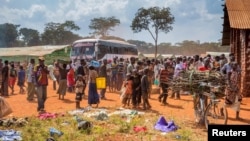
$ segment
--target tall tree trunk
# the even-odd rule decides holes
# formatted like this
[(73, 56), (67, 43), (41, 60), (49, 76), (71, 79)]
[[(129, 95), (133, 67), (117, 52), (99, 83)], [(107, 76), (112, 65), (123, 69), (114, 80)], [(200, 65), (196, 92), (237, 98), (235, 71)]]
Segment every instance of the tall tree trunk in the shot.
[(155, 61), (157, 59), (158, 49), (157, 40), (155, 40)]
[(155, 31), (155, 36), (156, 34), (155, 39), (155, 61), (157, 59), (158, 49), (158, 44), (157, 46), (158, 38), (158, 28), (156, 28)]

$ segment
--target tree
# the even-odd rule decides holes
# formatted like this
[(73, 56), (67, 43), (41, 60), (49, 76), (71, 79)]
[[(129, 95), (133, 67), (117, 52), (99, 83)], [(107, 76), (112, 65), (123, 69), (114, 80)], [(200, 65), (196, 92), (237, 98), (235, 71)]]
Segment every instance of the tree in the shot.
[(12, 47), (17, 41), (18, 34), (18, 30), (16, 29), (21, 25), (16, 25), (9, 23), (3, 23), (5, 24), (0, 24), (0, 47)]
[(95, 18), (91, 20), (89, 27), (90, 30), (94, 30), (92, 34), (91, 32), (90, 34), (97, 35), (101, 35), (103, 37), (107, 36), (110, 30), (113, 31), (113, 27), (114, 27), (120, 24), (120, 20), (115, 18), (113, 15), (112, 17), (104, 18), (106, 17)]
[(167, 33), (173, 29), (171, 25), (172, 24), (174, 23), (174, 18), (171, 13), (170, 10), (170, 8), (162, 8), (162, 9), (158, 7), (151, 7), (147, 9), (143, 8), (138, 9), (137, 13), (135, 14), (135, 18), (134, 18), (130, 27), (134, 32), (135, 33), (142, 32), (140, 31), (144, 30), (148, 31), (154, 40), (155, 44), (155, 59), (157, 56), (157, 49), (158, 35), (160, 31)]
[(22, 38), (25, 44), (25, 45), (30, 46), (32, 46), (40, 44), (40, 39), (39, 32), (37, 30), (25, 28), (21, 28), (19, 31), (19, 34)]
[(54, 45), (63, 44), (67, 44), (72, 42), (76, 39), (79, 39), (79, 36), (74, 34), (73, 34), (72, 30), (76, 31), (81, 29), (80, 28), (80, 27), (76, 25), (73, 21), (67, 21), (63, 23), (56, 23), (52, 22), (45, 24), (45, 28), (44, 32), (41, 37), (42, 39), (43, 44), (50, 44)]

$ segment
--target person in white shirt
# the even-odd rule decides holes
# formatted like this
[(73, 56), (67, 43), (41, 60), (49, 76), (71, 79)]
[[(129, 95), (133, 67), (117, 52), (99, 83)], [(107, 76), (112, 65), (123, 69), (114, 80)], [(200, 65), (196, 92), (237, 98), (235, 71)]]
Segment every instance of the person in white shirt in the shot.
[[(178, 57), (176, 60), (176, 63), (174, 73), (173, 79), (178, 79), (179, 75), (180, 77), (180, 72), (184, 70), (183, 69), (181, 62), (182, 58)], [(180, 99), (180, 90), (173, 90), (172, 95), (171, 94), (170, 98), (174, 98), (175, 96), (175, 99)]]
[[(163, 67), (164, 69), (164, 66), (160, 64), (159, 60), (157, 60), (155, 61), (154, 70), (154, 82), (159, 82), (159, 77), (160, 71)], [(156, 86), (157, 84), (157, 86), (160, 84), (155, 83)]]
[(27, 90), (27, 99), (28, 101), (32, 101), (34, 98), (34, 94), (36, 93), (35, 88), (34, 81), (35, 83), (34, 70), (35, 61), (34, 59), (30, 59), (30, 62), (28, 66), (27, 73), (27, 85), (28, 83)]

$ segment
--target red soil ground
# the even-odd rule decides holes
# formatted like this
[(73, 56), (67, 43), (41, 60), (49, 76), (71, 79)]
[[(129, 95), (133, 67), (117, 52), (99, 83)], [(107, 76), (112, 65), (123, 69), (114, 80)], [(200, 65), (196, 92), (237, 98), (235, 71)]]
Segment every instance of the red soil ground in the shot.
[[(177, 117), (194, 120), (192, 97), (191, 95), (181, 95), (181, 100), (169, 99), (168, 100), (169, 105), (163, 106), (159, 103), (158, 98), (158, 94), (152, 94), (150, 101), (152, 107), (151, 111), (155, 111), (162, 115)], [(37, 110), (36, 112), (37, 106), (37, 100), (32, 101), (34, 102), (29, 102), (26, 100), (27, 94), (19, 94), (19, 90), (18, 86), (15, 86), (15, 90), (14, 95), (11, 95), (8, 97), (6, 99), (12, 108), (14, 112), (10, 116), (21, 117), (25, 117), (34, 115), (38, 115)], [(50, 81), (47, 91), (48, 91), (48, 97), (45, 106), (47, 112), (55, 113), (64, 112), (75, 109), (75, 93), (67, 93), (64, 100), (59, 100), (55, 90), (53, 90), (52, 85), (52, 81)], [(240, 121), (234, 119), (235, 117), (235, 113), (232, 109), (228, 109), (228, 113), (229, 119), (228, 124), (250, 124), (250, 98), (244, 98), (241, 105), (240, 117), (244, 119)], [(120, 99), (119, 94), (115, 93), (110, 93), (106, 93), (107, 99), (100, 102), (99, 107), (121, 107), (121, 103)], [(85, 97), (81, 103), (81, 107), (87, 106), (87, 100)], [(87, 89), (86, 92), (87, 95)]]

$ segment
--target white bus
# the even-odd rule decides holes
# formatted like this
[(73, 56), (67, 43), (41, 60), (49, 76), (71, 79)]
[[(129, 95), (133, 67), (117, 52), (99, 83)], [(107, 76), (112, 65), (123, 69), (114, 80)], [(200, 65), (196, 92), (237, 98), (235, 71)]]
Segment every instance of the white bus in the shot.
[(138, 57), (138, 51), (136, 46), (123, 41), (113, 40), (92, 39), (91, 39), (83, 39), (73, 42), (70, 54), (70, 59), (73, 60), (78, 60), (82, 59), (91, 60), (95, 60), (99, 61), (104, 59), (111, 60), (115, 57), (122, 58), (126, 59), (132, 57)]

